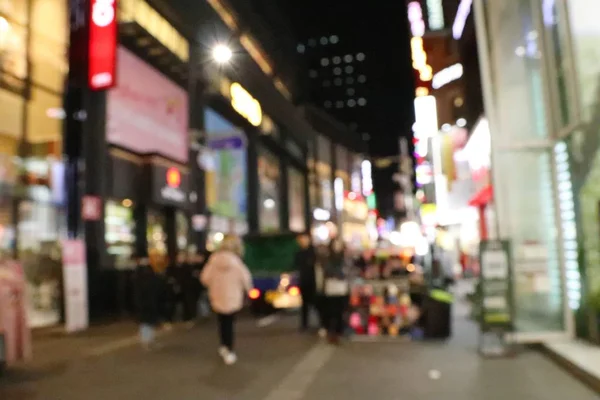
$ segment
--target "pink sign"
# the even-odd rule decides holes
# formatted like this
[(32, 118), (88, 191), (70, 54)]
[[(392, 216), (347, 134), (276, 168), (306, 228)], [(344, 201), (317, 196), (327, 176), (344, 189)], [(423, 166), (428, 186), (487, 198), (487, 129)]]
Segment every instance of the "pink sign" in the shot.
[(118, 50), (117, 67), (118, 86), (108, 92), (107, 109), (107, 141), (112, 144), (123, 147), (140, 154), (156, 153), (178, 161), (187, 162), (188, 156), (188, 100), (186, 91), (182, 89), (166, 77), (121, 46)]

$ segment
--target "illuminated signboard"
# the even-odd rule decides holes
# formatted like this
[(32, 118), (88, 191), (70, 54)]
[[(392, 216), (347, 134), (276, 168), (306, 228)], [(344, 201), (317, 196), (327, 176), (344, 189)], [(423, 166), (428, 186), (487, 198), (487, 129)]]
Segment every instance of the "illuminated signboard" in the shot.
[(413, 37), (411, 40), (412, 65), (415, 70), (418, 71), (420, 80), (426, 82), (432, 80), (433, 75), (431, 66), (427, 64), (427, 55), (424, 49), (423, 45), (423, 41), (422, 37)]
[(421, 6), (419, 2), (415, 1), (408, 4), (408, 18), (410, 23), (411, 33), (413, 37), (422, 37), (425, 32), (425, 23), (423, 19), (423, 15)]
[(430, 137), (436, 135), (438, 131), (437, 104), (435, 97), (431, 96), (422, 96), (414, 99), (415, 120), (415, 137), (419, 138)]
[(88, 46), (88, 85), (91, 90), (104, 90), (115, 86), (116, 80), (117, 27), (116, 14), (116, 0), (90, 0), (90, 7), (89, 39)]
[(444, 29), (445, 26), (443, 9), (442, 4), (442, 0), (427, 0), (428, 20), (429, 30), (439, 30)]
[(452, 28), (453, 38), (458, 41), (462, 36), (463, 31), (468, 17), (470, 13), (473, 1), (474, 0), (461, 0)]
[(160, 194), (163, 199), (177, 203), (182, 203), (186, 202), (187, 198), (186, 194), (181, 188), (182, 179), (180, 171), (176, 168), (172, 168), (174, 167), (168, 169), (166, 173), (165, 178), (166, 185), (160, 190)]
[(411, 47), (411, 54), (413, 69), (418, 72), (417, 83), (417, 88), (415, 94), (416, 97), (426, 96), (429, 94), (429, 90), (423, 83), (431, 81), (433, 76), (432, 68), (427, 62), (427, 55), (424, 49), (423, 38), (422, 38), (425, 32), (425, 23), (423, 17), (423, 11), (420, 3), (416, 1), (413, 1), (408, 4), (408, 19), (410, 23), (410, 27), (412, 36), (410, 45)]
[(373, 188), (372, 175), (372, 171), (371, 162), (367, 160), (364, 160), (361, 165), (362, 182), (363, 194), (364, 196), (368, 196), (372, 192)]
[(249, 121), (252, 125), (257, 127), (261, 125), (263, 118), (262, 109), (260, 103), (255, 99), (238, 83), (233, 83), (230, 87), (231, 105), (241, 115)]
[(462, 64), (458, 63), (441, 70), (433, 76), (432, 85), (433, 89), (438, 89), (444, 86), (449, 83), (461, 78), (463, 74), (463, 68)]

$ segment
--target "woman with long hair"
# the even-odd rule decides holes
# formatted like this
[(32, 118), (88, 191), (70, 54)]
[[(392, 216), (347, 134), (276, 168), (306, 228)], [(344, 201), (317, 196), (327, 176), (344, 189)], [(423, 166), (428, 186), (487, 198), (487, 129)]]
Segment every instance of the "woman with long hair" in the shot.
[(201, 274), (201, 281), (208, 290), (209, 299), (213, 310), (217, 313), (220, 342), (219, 353), (227, 365), (232, 365), (238, 360), (234, 350), (234, 328), (235, 316), (243, 307), (246, 293), (252, 289), (252, 277), (247, 267), (243, 262), (241, 257), (243, 252), (241, 240), (236, 236), (227, 234), (221, 243), (217, 251), (211, 255)]

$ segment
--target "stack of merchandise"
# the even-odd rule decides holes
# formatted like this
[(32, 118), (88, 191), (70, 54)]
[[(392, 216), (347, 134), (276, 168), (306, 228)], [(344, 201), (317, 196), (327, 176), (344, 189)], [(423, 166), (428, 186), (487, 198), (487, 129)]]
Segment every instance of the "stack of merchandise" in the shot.
[(361, 335), (366, 334), (370, 336), (380, 336), (384, 335), (394, 337), (409, 333), (418, 316), (418, 310), (412, 306), (410, 295), (406, 289), (407, 285), (403, 283), (393, 282), (376, 282), (371, 281), (353, 286), (350, 297), (350, 306), (351, 310), (349, 324), (355, 333)]

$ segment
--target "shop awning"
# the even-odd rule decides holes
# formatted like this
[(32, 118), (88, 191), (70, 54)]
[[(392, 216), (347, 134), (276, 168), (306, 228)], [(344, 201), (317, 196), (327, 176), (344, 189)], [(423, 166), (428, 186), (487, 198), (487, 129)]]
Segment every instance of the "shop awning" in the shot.
[(469, 206), (480, 206), (485, 205), (491, 201), (493, 197), (493, 189), (492, 185), (487, 185), (474, 195), (469, 201)]

